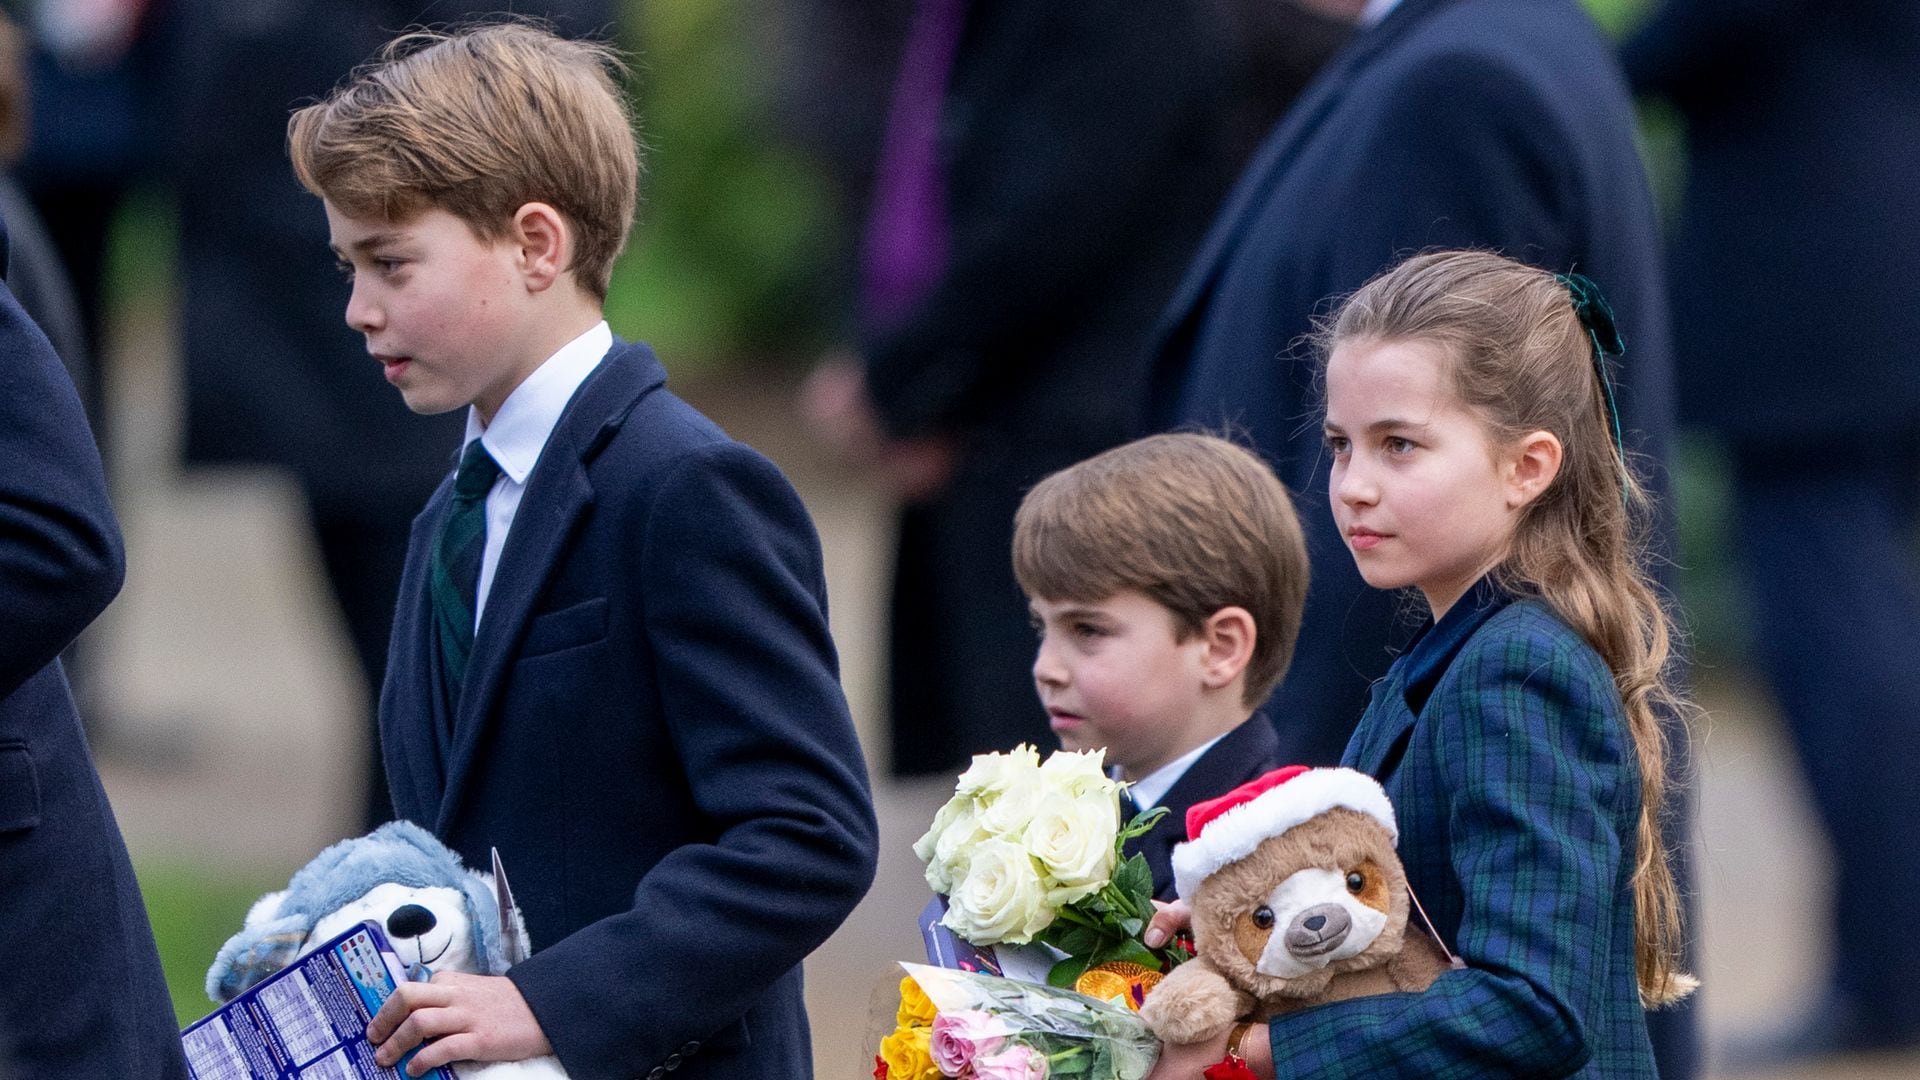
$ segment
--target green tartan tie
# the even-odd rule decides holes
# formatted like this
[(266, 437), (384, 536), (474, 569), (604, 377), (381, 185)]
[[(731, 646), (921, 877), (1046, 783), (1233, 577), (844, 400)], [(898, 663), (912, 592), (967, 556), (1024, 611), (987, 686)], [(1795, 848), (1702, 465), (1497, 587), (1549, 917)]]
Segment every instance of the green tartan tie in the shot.
[(476, 591), (486, 540), (486, 496), (502, 471), (477, 438), (464, 451), (455, 480), (453, 496), (431, 558), (429, 588), (441, 653), (449, 711), (457, 707), (474, 641)]

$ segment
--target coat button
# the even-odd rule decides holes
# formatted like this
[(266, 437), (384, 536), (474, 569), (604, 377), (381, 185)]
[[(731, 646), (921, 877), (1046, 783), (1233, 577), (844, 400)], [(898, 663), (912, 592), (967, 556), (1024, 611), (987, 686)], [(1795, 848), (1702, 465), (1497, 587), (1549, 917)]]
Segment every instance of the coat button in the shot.
[(647, 1075), (647, 1080), (663, 1080), (667, 1071), (664, 1067), (656, 1066)]
[(674, 1071), (681, 1063), (682, 1059), (681, 1055), (677, 1053), (672, 1053), (665, 1059), (664, 1066), (668, 1071)]
[(698, 1040), (691, 1040), (680, 1049), (681, 1056), (690, 1056), (698, 1051), (701, 1045)]

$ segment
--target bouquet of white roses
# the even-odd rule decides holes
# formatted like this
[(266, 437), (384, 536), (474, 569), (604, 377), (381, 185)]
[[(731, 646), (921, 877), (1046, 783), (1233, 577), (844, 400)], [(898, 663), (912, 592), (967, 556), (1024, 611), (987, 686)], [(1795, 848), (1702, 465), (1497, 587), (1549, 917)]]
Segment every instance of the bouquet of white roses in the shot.
[[(1040, 942), (1064, 954), (1047, 977), (1056, 986), (1073, 986), (1089, 975), (1118, 972), (1135, 1001), (1164, 973), (1189, 954), (1177, 949), (1149, 950), (1138, 939), (1153, 914), (1151, 874), (1142, 858), (1121, 859), (1123, 842), (1148, 830), (1165, 810), (1144, 813), (1123, 827), (1119, 819), (1120, 783), (1106, 776), (1103, 751), (1053, 752), (1043, 764), (1034, 748), (1024, 744), (1011, 752), (978, 755), (915, 848), (930, 888), (949, 897), (942, 925), (975, 946)], [(1105, 999), (1110, 978), (1079, 987)]]

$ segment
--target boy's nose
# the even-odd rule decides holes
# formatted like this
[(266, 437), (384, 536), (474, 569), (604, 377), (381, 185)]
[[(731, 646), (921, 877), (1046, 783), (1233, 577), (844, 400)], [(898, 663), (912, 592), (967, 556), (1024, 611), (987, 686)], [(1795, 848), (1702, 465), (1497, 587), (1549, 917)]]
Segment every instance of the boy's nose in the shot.
[(378, 328), (380, 324), (379, 309), (363, 295), (360, 287), (356, 284), (349, 296), (344, 318), (351, 329), (361, 333), (368, 333)]
[(1044, 685), (1063, 685), (1066, 680), (1065, 668), (1058, 661), (1052, 650), (1043, 641), (1036, 651), (1036, 655), (1032, 670), (1036, 683)]

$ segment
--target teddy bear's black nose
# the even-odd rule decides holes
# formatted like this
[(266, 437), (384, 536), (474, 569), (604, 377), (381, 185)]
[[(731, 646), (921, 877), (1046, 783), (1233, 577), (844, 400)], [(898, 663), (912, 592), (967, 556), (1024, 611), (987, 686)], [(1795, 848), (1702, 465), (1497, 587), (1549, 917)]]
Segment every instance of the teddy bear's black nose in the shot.
[(405, 939), (415, 938), (433, 929), (437, 922), (433, 913), (425, 907), (415, 904), (408, 904), (395, 909), (386, 920), (386, 927), (391, 937)]

